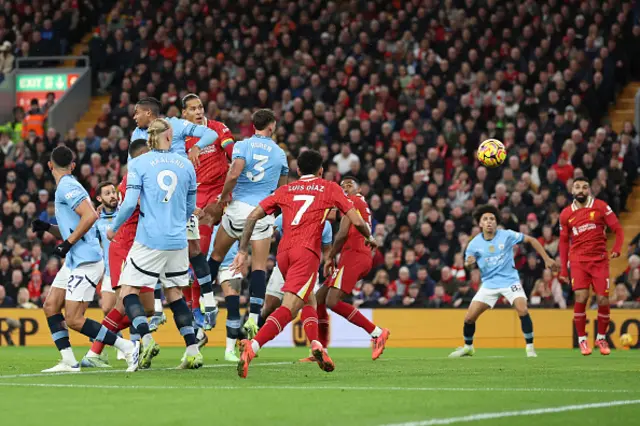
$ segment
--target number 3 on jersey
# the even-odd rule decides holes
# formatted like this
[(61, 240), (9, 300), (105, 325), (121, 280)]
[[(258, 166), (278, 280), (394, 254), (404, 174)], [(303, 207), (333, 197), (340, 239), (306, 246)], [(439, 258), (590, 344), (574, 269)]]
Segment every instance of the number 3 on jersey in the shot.
[(304, 202), (300, 209), (299, 209), (291, 223), (292, 227), (298, 225), (301, 221), (304, 214), (312, 204), (316, 196), (306, 195), (296, 195), (293, 197), (293, 201), (302, 201)]
[(258, 173), (254, 174), (251, 170), (246, 172), (246, 177), (253, 182), (259, 182), (264, 178), (265, 172), (264, 166), (270, 158), (266, 155), (254, 154), (253, 156), (253, 160), (257, 161), (253, 168)]
[[(178, 180), (176, 173), (170, 170), (163, 170), (158, 174), (157, 178), (157, 182), (161, 190), (167, 191), (162, 201), (164, 203), (168, 203), (172, 196), (177, 186)], [(168, 184), (165, 182), (167, 179), (164, 179), (168, 177)]]

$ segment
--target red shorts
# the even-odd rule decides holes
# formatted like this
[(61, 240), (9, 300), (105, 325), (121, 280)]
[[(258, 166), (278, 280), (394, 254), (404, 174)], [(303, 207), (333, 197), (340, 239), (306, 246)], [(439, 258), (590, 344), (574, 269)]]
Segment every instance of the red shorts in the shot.
[(608, 258), (600, 261), (578, 262), (571, 262), (570, 267), (572, 290), (581, 290), (593, 287), (595, 294), (602, 296), (609, 296), (609, 263)]
[(204, 209), (208, 205), (217, 202), (220, 195), (223, 189), (223, 185), (212, 185), (200, 184), (197, 189), (196, 200), (196, 208)]
[(293, 249), (278, 253), (277, 258), (277, 264), (284, 278), (284, 285), (282, 289), (284, 293), (289, 292), (295, 294), (305, 302), (307, 302), (309, 297), (313, 292), (317, 279), (320, 262), (319, 256), (309, 249), (303, 248), (301, 249)]
[[(128, 249), (122, 247), (116, 243), (112, 243), (109, 248), (109, 266), (112, 289), (115, 291), (119, 286), (119, 280), (130, 248)], [(147, 286), (140, 289), (141, 293), (153, 292), (155, 290)]]
[(357, 282), (366, 276), (373, 266), (373, 259), (371, 254), (352, 251), (341, 254), (339, 263), (332, 276), (326, 285), (343, 291), (344, 293), (349, 294), (355, 289)]

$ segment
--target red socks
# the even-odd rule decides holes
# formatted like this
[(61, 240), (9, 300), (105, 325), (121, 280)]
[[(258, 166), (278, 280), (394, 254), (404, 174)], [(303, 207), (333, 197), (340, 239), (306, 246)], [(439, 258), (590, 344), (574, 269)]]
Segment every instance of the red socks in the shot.
[(326, 348), (328, 347), (329, 331), (329, 319), (326, 304), (317, 304), (318, 328), (318, 339), (321, 344)]
[(301, 318), (304, 330), (307, 337), (310, 342), (319, 340), (318, 331), (318, 316), (316, 310), (311, 306), (308, 305), (303, 307), (301, 314)]
[[(103, 320), (101, 324), (102, 325), (109, 330), (116, 333), (130, 326), (131, 322), (127, 316), (122, 314), (118, 311), (116, 309), (112, 309)], [(96, 340), (92, 344), (91, 351), (97, 354), (101, 354), (104, 348), (104, 344)]]
[(184, 287), (182, 290), (184, 298), (190, 310), (192, 309), (192, 288), (190, 287)]
[[(580, 338), (586, 336), (586, 315), (585, 311), (586, 309), (586, 304), (576, 302), (574, 306), (574, 321), (577, 333)], [(607, 319), (607, 326), (608, 324), (608, 317)]]
[(610, 317), (610, 305), (605, 305), (603, 306), (598, 306), (597, 331), (599, 335), (606, 335), (608, 331), (609, 327)]
[(193, 277), (195, 278), (191, 288), (192, 292), (192, 309), (199, 309), (200, 307), (201, 288), (197, 278)]
[(290, 310), (284, 306), (281, 306), (272, 313), (266, 320), (264, 325), (260, 329), (254, 340), (262, 347), (282, 332), (282, 331), (292, 320), (292, 315)]
[(213, 231), (213, 227), (206, 225), (199, 225), (200, 241), (200, 245), (201, 251), (205, 256), (208, 254), (210, 247), (211, 239)]
[(346, 319), (356, 326), (363, 328), (366, 332), (370, 334), (374, 331), (376, 326), (363, 315), (359, 311), (358, 309), (351, 305), (343, 301), (339, 301), (332, 309), (332, 310)]

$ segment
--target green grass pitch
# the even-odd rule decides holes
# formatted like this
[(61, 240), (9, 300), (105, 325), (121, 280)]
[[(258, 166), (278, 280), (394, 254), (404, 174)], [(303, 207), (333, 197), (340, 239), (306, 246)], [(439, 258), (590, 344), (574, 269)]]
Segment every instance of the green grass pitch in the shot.
[[(205, 367), (196, 371), (172, 371), (182, 354), (182, 348), (163, 348), (151, 370), (128, 374), (123, 372), (124, 362), (115, 360), (115, 353), (108, 349), (113, 369), (89, 370), (74, 374), (39, 374), (40, 370), (54, 365), (58, 356), (54, 348), (2, 347), (0, 351), (0, 422), (3, 426), (144, 425), (158, 426), (215, 424), (222, 425), (414, 425), (467, 424), (508, 426), (515, 425), (640, 425), (640, 351), (615, 351), (606, 358), (596, 352), (588, 358), (569, 350), (539, 350), (537, 359), (527, 359), (523, 350), (478, 349), (474, 358), (447, 359), (448, 351), (439, 349), (387, 349), (382, 358), (374, 362), (370, 358), (370, 351), (357, 349), (330, 349), (337, 368), (333, 373), (324, 373), (314, 364), (301, 364), (294, 361), (309, 354), (306, 349), (265, 348), (251, 365), (248, 380), (238, 378), (234, 364), (223, 362), (223, 348), (204, 348)], [(87, 349), (76, 347), (78, 360)]]

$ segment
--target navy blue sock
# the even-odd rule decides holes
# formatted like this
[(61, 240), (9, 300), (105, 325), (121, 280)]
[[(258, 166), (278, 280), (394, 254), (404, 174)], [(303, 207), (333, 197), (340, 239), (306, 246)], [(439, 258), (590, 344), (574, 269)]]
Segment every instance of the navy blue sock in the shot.
[(196, 340), (195, 331), (193, 325), (193, 316), (186, 302), (183, 298), (181, 298), (169, 304), (169, 306), (173, 313), (176, 326), (179, 330), (184, 339), (186, 345), (188, 346), (196, 344)]
[(155, 287), (154, 292), (154, 315), (158, 316), (162, 315), (162, 287), (161, 283), (158, 282)]
[(250, 307), (249, 312), (252, 314), (260, 314), (263, 305), (266, 292), (266, 271), (260, 270), (255, 270), (251, 272), (250, 283)]
[(61, 313), (50, 316), (47, 320), (53, 340), (56, 346), (59, 351), (71, 347), (70, 343), (68, 330), (67, 330), (64, 317)]
[(212, 281), (212, 276), (210, 272), (210, 268), (205, 255), (201, 253), (189, 259), (192, 266), (201, 288), (201, 292), (203, 296), (208, 293), (213, 292)]
[(258, 325), (259, 329), (260, 328), (265, 324), (266, 320), (266, 318), (261, 315), (259, 318)]
[(212, 277), (217, 277), (222, 262), (217, 261), (212, 257), (208, 259), (208, 263), (210, 275)]
[(470, 345), (472, 345), (475, 332), (476, 325), (474, 321), (474, 323), (469, 323), (465, 322), (464, 324), (463, 331), (463, 335), (465, 344)]
[(227, 319), (226, 323), (227, 337), (237, 339), (240, 334), (241, 323), (240, 308), (239, 296), (234, 295), (225, 297), (225, 302), (227, 310)]
[(144, 309), (137, 294), (130, 294), (125, 296), (123, 300), (125, 308), (125, 311), (133, 326), (141, 337), (142, 337), (150, 333), (149, 326)]
[(520, 317), (521, 324), (521, 328), (525, 338), (526, 344), (532, 344), (534, 339), (533, 326), (531, 318), (529, 314)]
[(101, 342), (105, 344), (113, 346), (115, 343), (117, 338), (116, 334), (110, 331), (99, 323), (91, 319), (86, 319), (80, 331), (84, 335)]

